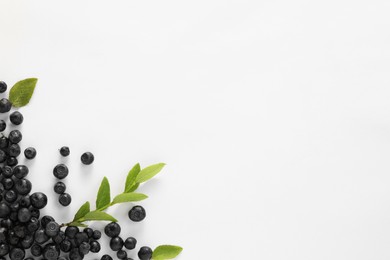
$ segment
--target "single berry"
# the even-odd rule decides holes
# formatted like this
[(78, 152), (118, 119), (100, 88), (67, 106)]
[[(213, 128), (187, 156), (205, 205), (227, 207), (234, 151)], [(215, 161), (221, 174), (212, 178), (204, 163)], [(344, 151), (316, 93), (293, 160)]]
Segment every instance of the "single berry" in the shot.
[(46, 245), (45, 246), (43, 250), (43, 255), (44, 259), (49, 260), (57, 260), (60, 254), (60, 252), (58, 248), (57, 248), (55, 244), (51, 243), (50, 243)]
[(40, 192), (36, 192), (32, 194), (31, 193), (30, 200), (31, 204), (34, 208), (39, 209), (40, 209), (44, 208), (47, 204), (47, 197), (44, 193)]
[(25, 256), (25, 251), (23, 249), (19, 248), (15, 248), (17, 247), (14, 248), (10, 251), (9, 256), (11, 260), (23, 260)]
[(68, 206), (71, 202), (72, 200), (70, 195), (68, 193), (64, 193), (60, 195), (58, 201), (59, 199), (59, 203), (63, 206), (65, 207)]
[(92, 236), (93, 239), (97, 240), (101, 238), (101, 232), (98, 230), (94, 230)]
[(94, 159), (94, 155), (90, 152), (86, 152), (82, 154), (81, 159), (82, 163), (86, 165), (89, 165), (93, 163)]
[(90, 241), (90, 252), (94, 253), (98, 253), (101, 249), (101, 247), (100, 243), (96, 241), (92, 241), (91, 243)]
[(117, 257), (120, 259), (127, 259), (127, 252), (123, 250), (118, 250), (117, 253)]
[(152, 256), (153, 252), (151, 248), (146, 246), (139, 248), (138, 256), (140, 259), (141, 260), (150, 260)]
[(113, 237), (110, 241), (110, 246), (111, 250), (116, 251), (117, 251), (123, 248), (124, 243), (122, 238), (120, 237)]
[(22, 139), (22, 133), (18, 130), (13, 130), (9, 133), (8, 138), (10, 142), (15, 144), (20, 142)]
[(15, 157), (19, 156), (21, 152), (20, 146), (17, 144), (12, 144), (8, 147), (8, 151), (7, 151), (10, 156)]
[(30, 213), (29, 209), (25, 208), (22, 208), (18, 210), (18, 220), (23, 223), (29, 222), (31, 218), (31, 211)]
[(135, 206), (129, 211), (128, 215), (131, 220), (135, 222), (139, 222), (143, 220), (146, 216), (146, 214), (145, 209), (141, 206)]
[(53, 237), (57, 236), (60, 230), (59, 224), (54, 221), (50, 221), (50, 222), (46, 224), (45, 228), (45, 232), (49, 237)]
[(1, 100), (0, 98), (0, 113), (5, 113), (10, 111), (12, 106), (11, 102), (6, 98), (2, 98)]
[(57, 182), (54, 186), (54, 191), (58, 194), (63, 194), (66, 190), (66, 185), (62, 182), (61, 181)]
[(49, 238), (46, 234), (44, 229), (39, 229), (35, 232), (34, 237), (34, 239), (37, 243), (42, 245), (43, 244), (49, 240)]
[(110, 256), (106, 254), (102, 256), (100, 260), (112, 260), (114, 259)]
[(30, 160), (35, 158), (37, 153), (35, 148), (31, 147), (29, 147), (24, 150), (24, 154), (27, 159), (31, 159)]
[(4, 81), (0, 81), (0, 93), (4, 93), (7, 89), (7, 85)]
[(6, 128), (6, 122), (4, 120), (0, 120), (0, 132), (3, 132)]
[(66, 176), (67, 178), (67, 176), (69, 172), (68, 167), (64, 164), (58, 164), (58, 166), (57, 164), (53, 170), (53, 174), (56, 178), (60, 179), (64, 179)]
[(29, 172), (29, 170), (27, 166), (23, 165), (18, 165), (13, 168), (13, 174), (16, 178), (21, 179), (27, 176)]
[(14, 112), (10, 114), (10, 119), (11, 123), (15, 125), (19, 125), (23, 123), (24, 118), (22, 114), (18, 111), (14, 111)]
[(69, 226), (65, 229), (65, 233), (66, 237), (71, 238), (71, 239), (75, 237), (75, 235), (79, 232), (79, 228), (74, 226)]
[(37, 257), (41, 255), (43, 250), (41, 246), (38, 244), (33, 244), (31, 247), (31, 253), (32, 255)]
[(90, 244), (87, 242), (82, 242), (79, 247), (79, 250), (82, 255), (85, 255), (89, 253), (90, 248)]
[(64, 146), (60, 148), (60, 154), (65, 157), (69, 155), (70, 154), (70, 150), (69, 147), (65, 146)]
[(107, 236), (113, 238), (113, 237), (117, 237), (120, 233), (121, 232), (121, 228), (119, 224), (115, 222), (108, 223), (105, 227), (104, 231)]
[(137, 241), (134, 237), (129, 237), (125, 240), (124, 245), (125, 247), (130, 250), (134, 249), (136, 247)]

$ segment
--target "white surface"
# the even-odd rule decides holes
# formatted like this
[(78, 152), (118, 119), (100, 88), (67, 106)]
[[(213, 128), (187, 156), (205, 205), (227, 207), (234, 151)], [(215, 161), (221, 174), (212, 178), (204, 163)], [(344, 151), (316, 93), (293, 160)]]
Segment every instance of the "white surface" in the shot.
[[(11, 84), (25, 77), (39, 77), (39, 83), (31, 104), (21, 110), (25, 117), (23, 146), (37, 146), (39, 157), (32, 163), (33, 189), (51, 192), (53, 183), (52, 168), (60, 161), (57, 150), (62, 144), (71, 146), (70, 174), (67, 183), (74, 200), (69, 211), (58, 208), (52, 199), (50, 205), (58, 219), (66, 221), (84, 200), (93, 201), (101, 178), (108, 175), (114, 189), (121, 189), (128, 169), (138, 161), (144, 166), (161, 161), (168, 163), (164, 173), (140, 189), (151, 197), (141, 204), (146, 207), (148, 215), (145, 222), (132, 224), (125, 220), (128, 207), (109, 210), (130, 227), (122, 234), (137, 236), (141, 245), (178, 244), (185, 247), (181, 258), (186, 260), (209, 259), (385, 260), (390, 258), (390, 80), (389, 76), (390, 62), (390, 2), (341, 0), (321, 1), (216, 1), (75, 1), (6, 1), (0, 0), (0, 78)], [(97, 157), (92, 167), (81, 167), (79, 157), (84, 150), (91, 150)]]

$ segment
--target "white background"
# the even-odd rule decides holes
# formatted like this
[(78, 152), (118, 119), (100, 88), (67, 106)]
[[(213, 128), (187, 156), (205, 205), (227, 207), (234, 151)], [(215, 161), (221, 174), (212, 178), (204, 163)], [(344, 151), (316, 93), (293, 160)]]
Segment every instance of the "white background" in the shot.
[[(34, 190), (42, 190), (51, 195), (48, 211), (59, 221), (67, 221), (85, 199), (93, 201), (102, 176), (109, 176), (113, 191), (121, 191), (126, 173), (137, 161), (143, 166), (161, 161), (168, 163), (161, 176), (139, 188), (151, 198), (143, 202), (148, 214), (145, 222), (133, 224), (125, 217), (131, 205), (108, 210), (121, 220), (124, 237), (132, 235), (138, 238), (140, 245), (179, 244), (185, 248), (180, 259), (192, 260), (209, 259), (385, 260), (390, 258), (390, 33), (390, 1), (355, 1), (350, 0), (308, 1), (203, 0), (193, 1), (79, 1), (8, 1), (0, 0), (0, 79), (12, 84), (26, 77), (39, 77), (35, 94), (29, 106), (19, 110), (25, 115), (23, 147), (34, 146), (39, 151), (36, 160), (30, 163)], [(67, 210), (59, 207), (52, 189), (54, 182), (51, 169), (61, 160), (57, 149), (63, 145), (70, 146), (68, 189), (74, 201)], [(81, 166), (79, 156), (88, 149), (96, 155), (95, 163), (89, 167)]]

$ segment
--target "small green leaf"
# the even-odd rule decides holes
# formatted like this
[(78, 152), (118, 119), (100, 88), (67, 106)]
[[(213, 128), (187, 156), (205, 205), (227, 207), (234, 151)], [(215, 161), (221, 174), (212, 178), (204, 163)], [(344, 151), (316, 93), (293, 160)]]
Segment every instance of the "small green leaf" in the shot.
[(140, 183), (135, 183), (128, 192), (133, 192), (139, 187)]
[(135, 182), (136, 179), (138, 174), (140, 171), (141, 170), (140, 165), (138, 162), (129, 172), (126, 179), (125, 188), (125, 193), (131, 192), (130, 191), (136, 183)]
[(108, 179), (105, 177), (104, 177), (101, 183), (100, 187), (98, 191), (96, 202), (96, 207), (97, 209), (101, 209), (104, 208), (110, 204), (110, 199), (111, 201), (110, 194), (110, 185)]
[(79, 209), (75, 215), (74, 219), (72, 220), (75, 221), (83, 217), (89, 212), (90, 212), (90, 204), (88, 201), (84, 203)]
[(141, 170), (138, 175), (135, 182), (140, 183), (147, 181), (153, 177), (160, 172), (165, 165), (164, 163), (159, 163), (147, 167)]
[(140, 193), (123, 193), (118, 195), (113, 199), (113, 200), (111, 204), (112, 205), (120, 203), (132, 202), (144, 200), (144, 199), (148, 198), (148, 196), (144, 194)]
[(170, 245), (162, 245), (155, 248), (155, 250), (153, 252), (152, 259), (155, 260), (161, 260), (172, 259), (176, 257), (182, 252), (183, 248), (178, 246)]
[(16, 83), (11, 89), (9, 95), (9, 99), (13, 106), (16, 107), (22, 107), (28, 104), (32, 96), (38, 79), (36, 78), (27, 78), (29, 79), (22, 80)]
[(69, 226), (73, 226), (82, 227), (87, 227), (89, 226), (80, 222), (76, 222), (78, 221), (74, 222), (71, 223), (67, 225)]
[(101, 220), (106, 221), (110, 221), (117, 222), (117, 219), (116, 219), (112, 216), (107, 213), (100, 211), (96, 210), (88, 213), (82, 218), (80, 222), (85, 221)]

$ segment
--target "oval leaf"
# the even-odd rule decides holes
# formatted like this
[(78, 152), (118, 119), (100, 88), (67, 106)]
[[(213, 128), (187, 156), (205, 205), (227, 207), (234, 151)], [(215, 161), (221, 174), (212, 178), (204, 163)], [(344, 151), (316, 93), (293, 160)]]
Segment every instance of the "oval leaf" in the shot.
[(136, 179), (138, 174), (140, 171), (141, 170), (140, 165), (138, 162), (129, 172), (126, 179), (125, 188), (125, 193), (127, 193), (131, 191), (136, 183), (135, 182)]
[(108, 179), (105, 176), (102, 181), (97, 195), (96, 204), (96, 208), (99, 209), (103, 209), (110, 204), (110, 187)]
[(153, 252), (152, 259), (155, 260), (161, 260), (172, 259), (176, 257), (182, 252), (183, 248), (178, 246), (170, 245), (160, 245), (162, 246), (158, 246)]
[(9, 99), (13, 106), (16, 107), (20, 107), (24, 106), (28, 104), (33, 94), (37, 82), (37, 78), (30, 78), (23, 80), (16, 83), (11, 89), (9, 95)]
[(75, 215), (75, 216), (73, 220), (74, 221), (75, 221), (83, 217), (89, 212), (90, 212), (90, 204), (88, 201), (84, 203), (80, 208)]
[(147, 195), (140, 193), (123, 193), (118, 195), (112, 200), (114, 201), (110, 204), (112, 205), (120, 203), (132, 202), (144, 200), (144, 199), (148, 198)]
[(117, 219), (116, 219), (112, 216), (107, 213), (100, 211), (96, 210), (88, 213), (82, 218), (80, 222), (85, 221), (102, 220), (108, 221), (117, 222)]
[(163, 163), (159, 163), (147, 167), (141, 170), (138, 175), (136, 179), (137, 184), (138, 183), (141, 183), (147, 181), (152, 178), (162, 170), (162, 168), (166, 165)]

